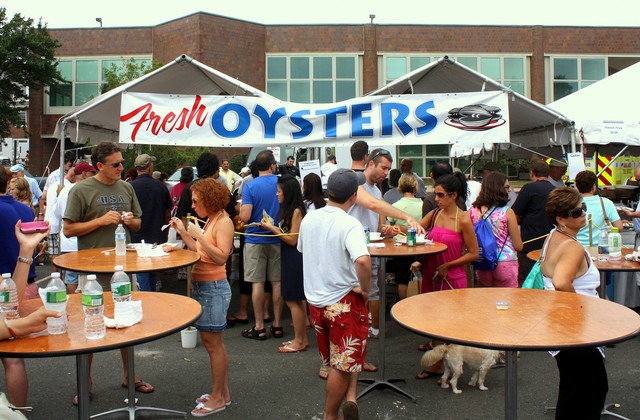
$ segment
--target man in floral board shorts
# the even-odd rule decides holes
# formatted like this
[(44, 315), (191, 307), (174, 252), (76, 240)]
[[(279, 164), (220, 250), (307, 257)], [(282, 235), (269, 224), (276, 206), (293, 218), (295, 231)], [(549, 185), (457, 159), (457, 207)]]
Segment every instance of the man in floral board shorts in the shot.
[(344, 420), (359, 419), (356, 401), (356, 391), (358, 375), (364, 365), (368, 330), (368, 315), (367, 302), (371, 279), (371, 262), (362, 225), (358, 220), (346, 213), (355, 202), (358, 188), (366, 179), (350, 169), (341, 169), (332, 172), (328, 180), (329, 205), (306, 215), (301, 224), (297, 249), (303, 254), (304, 288), (316, 334), (318, 345), (324, 364), (331, 367), (326, 386), (325, 420), (339, 419), (340, 404), (346, 398), (343, 408)]

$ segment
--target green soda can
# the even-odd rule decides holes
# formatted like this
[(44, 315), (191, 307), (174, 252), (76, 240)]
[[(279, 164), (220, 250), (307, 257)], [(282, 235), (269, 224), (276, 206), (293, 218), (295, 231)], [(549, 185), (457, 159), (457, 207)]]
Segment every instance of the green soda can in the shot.
[(407, 230), (406, 241), (407, 246), (416, 246), (416, 231), (417, 230), (410, 228)]

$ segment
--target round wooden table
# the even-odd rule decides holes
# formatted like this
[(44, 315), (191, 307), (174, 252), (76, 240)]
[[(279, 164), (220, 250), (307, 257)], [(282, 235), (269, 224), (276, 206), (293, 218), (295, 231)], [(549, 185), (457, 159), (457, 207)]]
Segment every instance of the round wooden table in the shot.
[[(55, 256), (52, 261), (54, 265), (62, 269), (86, 273), (113, 273), (115, 265), (122, 265), (125, 272), (134, 273), (168, 270), (191, 266), (200, 260), (200, 256), (195, 252), (183, 249), (179, 249), (169, 252), (167, 256), (157, 257), (138, 257), (136, 251), (127, 251), (126, 256), (116, 256), (113, 248), (97, 248), (95, 249), (83, 250)], [(113, 251), (105, 252), (109, 250)]]
[[(635, 272), (640, 271), (640, 263), (633, 261), (626, 260), (625, 255), (630, 254), (635, 250), (626, 248), (622, 248), (622, 260), (618, 263), (612, 263), (608, 261), (598, 261), (598, 247), (585, 247), (591, 256), (593, 261), (600, 272), (600, 288), (599, 293), (600, 297), (604, 299), (606, 296), (606, 272)], [(535, 250), (528, 253), (527, 257), (536, 261), (540, 258), (541, 250)]]
[[(68, 332), (60, 335), (50, 335), (42, 333), (13, 340), (0, 341), (0, 356), (24, 358), (67, 356), (76, 355), (78, 401), (78, 419), (89, 419), (88, 354), (127, 347), (129, 351), (128, 364), (129, 372), (128, 407), (107, 412), (127, 411), (135, 417), (136, 410), (158, 410), (151, 407), (135, 407), (135, 400), (133, 345), (153, 341), (183, 329), (198, 319), (201, 313), (201, 307), (199, 303), (188, 297), (173, 294), (150, 292), (133, 292), (133, 300), (142, 300), (143, 316), (142, 321), (128, 328), (118, 329), (107, 328), (106, 335), (101, 339), (86, 339), (84, 333), (84, 313), (82, 307), (80, 294), (70, 294), (66, 311), (68, 315)], [(21, 302), (19, 309), (21, 316), (27, 315), (43, 305), (39, 298)], [(114, 303), (110, 292), (104, 292), (104, 315), (113, 318)], [(187, 413), (173, 410), (161, 410), (180, 415)]]
[[(392, 309), (391, 314), (402, 326), (418, 334), (448, 342), (470, 346), (501, 350), (505, 350), (507, 355), (505, 398), (505, 419), (517, 419), (517, 350), (559, 350), (569, 348), (600, 346), (624, 341), (640, 334), (640, 316), (630, 309), (610, 301), (566, 292), (511, 288), (474, 288), (450, 290), (421, 294), (398, 302)], [(508, 310), (498, 310), (495, 302), (506, 302), (510, 304)]]
[[(389, 388), (404, 395), (415, 401), (415, 398), (397, 386), (392, 383), (405, 380), (403, 379), (389, 379), (385, 378), (385, 341), (386, 323), (385, 319), (386, 307), (385, 301), (386, 295), (385, 289), (386, 265), (387, 258), (398, 257), (419, 256), (444, 252), (448, 247), (441, 243), (436, 243), (411, 246), (407, 246), (406, 244), (396, 245), (393, 238), (387, 238), (380, 241), (372, 242), (368, 248), (371, 256), (380, 258), (379, 282), (380, 286), (379, 291), (379, 311), (378, 370), (376, 379), (361, 379), (360, 381), (370, 384), (357, 396), (360, 398), (372, 390), (378, 387), (383, 388)], [(382, 248), (379, 244), (385, 245)]]

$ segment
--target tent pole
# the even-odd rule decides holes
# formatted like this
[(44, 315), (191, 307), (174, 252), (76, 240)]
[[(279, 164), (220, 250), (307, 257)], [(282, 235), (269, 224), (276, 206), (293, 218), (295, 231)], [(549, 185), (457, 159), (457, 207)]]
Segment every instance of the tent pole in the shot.
[(66, 121), (63, 121), (62, 126), (60, 137), (60, 165), (59, 170), (61, 171), (60, 184), (63, 188), (64, 186), (65, 175), (64, 172), (64, 161), (65, 145), (65, 141), (66, 125), (67, 127)]
[(543, 154), (534, 150), (527, 148), (516, 143), (511, 143), (511, 146), (515, 146), (523, 149), (527, 151), (540, 156), (547, 159), (551, 159), (551, 160), (565, 164), (567, 163)]
[[(598, 178), (607, 168), (613, 164), (616, 159), (629, 147), (627, 144), (626, 147), (625, 145), (621, 151), (616, 154), (602, 170), (597, 173)], [(596, 166), (596, 171), (597, 169), (597, 164)]]

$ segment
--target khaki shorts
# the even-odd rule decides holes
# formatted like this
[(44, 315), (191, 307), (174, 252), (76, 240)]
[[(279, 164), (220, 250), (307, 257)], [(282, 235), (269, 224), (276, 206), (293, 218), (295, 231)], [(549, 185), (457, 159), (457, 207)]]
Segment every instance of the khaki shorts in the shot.
[(243, 260), (245, 281), (253, 283), (262, 283), (266, 281), (275, 282), (280, 282), (281, 266), (281, 243), (269, 244), (261, 244), (245, 243)]

